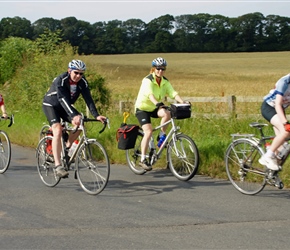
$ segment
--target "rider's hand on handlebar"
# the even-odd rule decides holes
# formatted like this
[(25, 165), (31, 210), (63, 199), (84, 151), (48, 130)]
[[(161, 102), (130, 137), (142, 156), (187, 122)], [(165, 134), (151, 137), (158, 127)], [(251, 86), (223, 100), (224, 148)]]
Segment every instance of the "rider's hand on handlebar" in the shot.
[(103, 123), (105, 122), (107, 118), (104, 116), (100, 115), (96, 117), (96, 121), (97, 120)]
[(159, 108), (165, 106), (163, 102), (158, 102), (160, 103), (156, 103), (156, 107)]
[(76, 127), (80, 126), (81, 122), (81, 117), (82, 119), (81, 115), (77, 115), (73, 117), (72, 122), (71, 122), (73, 126), (78, 126)]
[(2, 116), (2, 118), (7, 119), (8, 117), (9, 116), (5, 113), (3, 113)]
[(290, 123), (288, 122), (284, 124), (284, 127), (285, 131), (290, 132)]

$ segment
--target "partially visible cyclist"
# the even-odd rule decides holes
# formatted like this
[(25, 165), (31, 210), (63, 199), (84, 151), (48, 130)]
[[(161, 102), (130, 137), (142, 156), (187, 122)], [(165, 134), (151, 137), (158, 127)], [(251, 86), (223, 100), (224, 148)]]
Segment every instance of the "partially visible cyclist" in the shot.
[[(164, 104), (162, 101), (167, 95), (171, 98), (175, 100), (180, 103), (185, 103), (174, 89), (168, 79), (164, 75), (167, 65), (166, 59), (159, 57), (152, 61), (152, 66), (150, 72), (150, 74), (143, 78), (141, 86), (136, 100), (135, 107), (136, 116), (144, 132), (144, 136), (141, 143), (141, 157), (139, 165), (143, 168), (148, 171), (152, 170), (152, 167), (146, 158), (146, 153), (153, 130), (151, 122), (151, 118), (161, 118), (161, 125), (170, 120), (171, 115), (169, 110), (163, 108)], [(162, 135), (166, 135), (166, 126), (161, 129), (159, 139)]]
[[(79, 126), (81, 121), (81, 116), (80, 114), (73, 105), (81, 94), (83, 97), (91, 113), (95, 118), (103, 123), (105, 121), (106, 117), (99, 114), (92, 98), (88, 83), (84, 75), (86, 68), (85, 63), (80, 60), (72, 60), (68, 65), (68, 70), (55, 78), (52, 83), (51, 87), (45, 95), (43, 101), (43, 110), (52, 129), (53, 136), (52, 143), (52, 148), (56, 172), (57, 176), (64, 178), (68, 176), (69, 173), (65, 170), (61, 163), (61, 141), (62, 131), (61, 120), (71, 123), (74, 127)], [(66, 145), (68, 150), (73, 142), (79, 135), (80, 132), (70, 134)]]
[(4, 99), (2, 95), (0, 93), (0, 108), (2, 113), (2, 117), (6, 119), (8, 117), (7, 114), (4, 102)]
[(275, 154), (279, 148), (285, 141), (290, 135), (290, 124), (287, 119), (285, 112), (285, 110), (290, 104), (290, 73), (280, 78), (276, 83), (274, 88), (270, 90), (269, 94), (265, 95), (261, 108), (261, 112), (264, 118), (273, 125), (274, 130), (276, 135), (270, 147), (267, 151), (259, 160), (262, 165), (266, 165), (270, 169), (276, 171), (280, 169), (278, 165), (277, 159)]

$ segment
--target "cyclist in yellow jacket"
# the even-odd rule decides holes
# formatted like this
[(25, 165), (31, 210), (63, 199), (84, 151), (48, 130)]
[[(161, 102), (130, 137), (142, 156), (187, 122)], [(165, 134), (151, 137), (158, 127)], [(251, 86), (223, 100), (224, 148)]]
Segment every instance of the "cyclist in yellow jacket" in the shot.
[[(153, 129), (151, 122), (151, 118), (161, 118), (161, 125), (171, 119), (170, 111), (163, 109), (164, 105), (163, 101), (166, 95), (180, 103), (185, 103), (174, 89), (168, 79), (165, 77), (163, 75), (166, 69), (167, 63), (165, 59), (158, 57), (152, 61), (152, 67), (150, 71), (150, 74), (143, 78), (141, 86), (136, 100), (135, 107), (136, 116), (144, 132), (144, 136), (141, 143), (141, 159), (139, 165), (143, 168), (148, 171), (152, 170), (152, 166), (148, 162), (146, 158), (146, 151), (148, 147), (150, 139), (152, 135)], [(166, 127), (162, 127), (159, 137), (166, 134)]]

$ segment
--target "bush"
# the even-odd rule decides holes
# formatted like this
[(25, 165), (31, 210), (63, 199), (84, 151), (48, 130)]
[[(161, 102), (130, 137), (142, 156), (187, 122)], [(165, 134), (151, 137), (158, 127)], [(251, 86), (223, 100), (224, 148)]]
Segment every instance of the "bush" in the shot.
[(33, 42), (27, 39), (21, 38), (11, 37), (4, 40), (0, 43), (0, 69), (1, 67), (0, 76), (0, 83), (3, 84), (8, 81), (12, 79), (17, 69), (23, 65), (31, 55), (31, 49), (33, 46)]

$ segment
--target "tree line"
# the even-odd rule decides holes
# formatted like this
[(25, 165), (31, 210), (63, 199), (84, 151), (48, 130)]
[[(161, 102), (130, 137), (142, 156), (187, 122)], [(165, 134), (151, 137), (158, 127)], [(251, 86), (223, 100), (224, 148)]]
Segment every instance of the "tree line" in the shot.
[(68, 42), (77, 49), (76, 53), (85, 55), (94, 54), (115, 54), (177, 52), (251, 52), (274, 51), (285, 51), (290, 50), (290, 18), (277, 15), (271, 15), (265, 16), (259, 12), (255, 12), (232, 18), (221, 15), (198, 14), (174, 16), (167, 14), (154, 19), (147, 24), (140, 19), (129, 19), (125, 21), (115, 20), (104, 22), (98, 22), (91, 24), (89, 22), (78, 20), (74, 17), (67, 17), (60, 20), (46, 17), (38, 20), (33, 23), (25, 18), (17, 17), (12, 18), (8, 17), (2, 18), (0, 22), (0, 41), (10, 37), (20, 37), (34, 41), (47, 31), (60, 33), (62, 40)]

